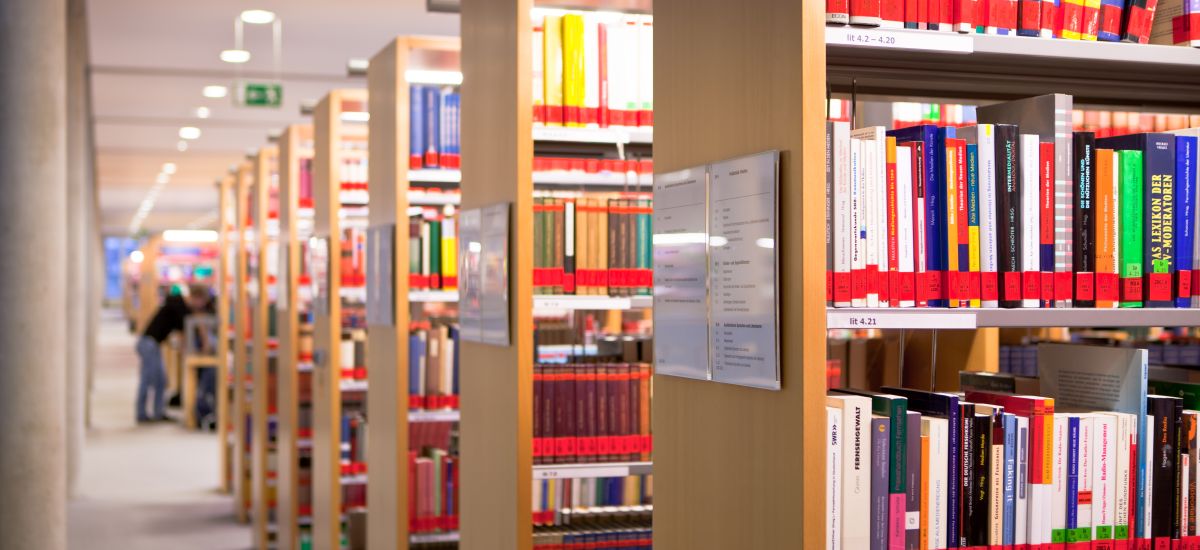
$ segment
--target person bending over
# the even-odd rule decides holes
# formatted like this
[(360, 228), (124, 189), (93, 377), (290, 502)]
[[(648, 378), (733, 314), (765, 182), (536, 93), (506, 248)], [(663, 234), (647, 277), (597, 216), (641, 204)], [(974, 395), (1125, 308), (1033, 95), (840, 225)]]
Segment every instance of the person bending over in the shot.
[[(139, 378), (136, 401), (136, 420), (140, 423), (152, 422), (165, 420), (165, 395), (167, 379), (162, 357), (161, 344), (173, 331), (183, 331), (186, 317), (191, 314), (211, 310), (211, 299), (208, 287), (200, 284), (193, 284), (188, 287), (187, 298), (177, 295), (168, 295), (149, 323), (137, 342), (136, 349), (140, 359)], [(154, 392), (153, 401), (150, 401), (150, 390)], [(146, 414), (149, 406), (150, 413)]]

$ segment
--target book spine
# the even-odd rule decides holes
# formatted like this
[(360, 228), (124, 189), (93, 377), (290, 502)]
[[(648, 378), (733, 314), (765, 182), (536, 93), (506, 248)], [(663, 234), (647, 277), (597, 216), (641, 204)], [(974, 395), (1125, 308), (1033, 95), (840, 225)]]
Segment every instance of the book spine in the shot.
[(1040, 238), (1039, 227), (1039, 195), (1040, 183), (1038, 158), (1040, 151), (1037, 134), (1022, 134), (1020, 138), (1021, 174), (1021, 234), (1022, 306), (1028, 308), (1037, 308), (1040, 304), (1041, 286), (1040, 282), (1039, 245)]
[(1193, 136), (1175, 136), (1175, 176), (1174, 187), (1175, 227), (1174, 234), (1177, 239), (1175, 249), (1175, 306), (1181, 308), (1191, 307), (1193, 290), (1192, 285), (1195, 239), (1193, 232), (1195, 223), (1196, 177), (1195, 163), (1196, 159), (1197, 138)]
[(1143, 272), (1142, 268), (1143, 254), (1143, 203), (1142, 150), (1120, 150), (1119, 221), (1119, 260), (1121, 284), (1120, 291), (1120, 307), (1143, 307)]
[(1020, 307), (1022, 290), (1021, 278), (1022, 264), (1022, 252), (1021, 225), (1022, 219), (1019, 145), (1017, 140), (1016, 127), (998, 124), (995, 128), (996, 144), (996, 181), (998, 201), (997, 225), (999, 246), (998, 251), (1000, 287), (1000, 306), (1007, 308)]
[(917, 514), (919, 525), (918, 537), (916, 546), (917, 550), (929, 550), (931, 541), (930, 532), (933, 527), (931, 523), (931, 478), (930, 465), (932, 457), (931, 453), (937, 451), (930, 446), (932, 438), (928, 424), (928, 419), (923, 419), (921, 429), (920, 446), (920, 469), (918, 474), (921, 481), (918, 498), (919, 502)]
[(409, 89), (410, 99), (410, 142), (409, 169), (419, 169), (423, 168), (424, 144), (425, 137), (424, 130), (424, 86), (412, 85)]
[(991, 492), (992, 418), (988, 415), (977, 414), (972, 419), (974, 427), (972, 447), (973, 451), (972, 483), (975, 493), (974, 505), (969, 508), (970, 514), (967, 521), (971, 526), (970, 546), (988, 546), (990, 529), (989, 503), (991, 502)]
[(1054, 186), (1054, 144), (1047, 142), (1039, 143), (1039, 169), (1040, 179), (1039, 202), (1039, 262), (1041, 274), (1041, 306), (1047, 308), (1054, 307), (1054, 261), (1054, 232), (1055, 228), (1054, 217), (1055, 213)]
[(926, 173), (925, 166), (924, 141), (909, 142), (912, 153), (913, 197), (913, 217), (914, 285), (915, 306), (920, 307), (928, 306), (929, 294), (925, 289), (924, 283), (928, 272), (928, 233), (929, 229), (926, 219)]
[(950, 185), (947, 160), (946, 140), (955, 137), (954, 128), (940, 127), (934, 131), (933, 161), (929, 170), (931, 184), (927, 182), (927, 221), (936, 238), (930, 252), (936, 251), (936, 280), (934, 284), (936, 288), (937, 302), (929, 304), (933, 307), (949, 307), (949, 271), (958, 267), (952, 261), (948, 247), (950, 237), (953, 233), (947, 216), (948, 208), (955, 203), (947, 192)]
[(842, 411), (832, 407), (826, 407), (827, 425), (826, 478), (826, 488), (825, 503), (827, 512), (825, 533), (826, 548), (836, 550), (841, 549), (841, 530), (842, 496), (841, 477), (843, 444), (842, 429)]
[(1117, 189), (1113, 184), (1113, 151), (1105, 149), (1096, 149), (1095, 154), (1096, 161), (1095, 198), (1095, 229), (1096, 239), (1095, 286), (1096, 308), (1111, 308), (1117, 303), (1116, 284), (1117, 274), (1115, 257), (1116, 217), (1114, 193)]
[[(545, 43), (544, 28), (544, 19), (535, 19), (532, 23), (531, 53), (532, 51), (531, 70), (533, 79), (531, 91), (533, 109), (532, 122), (534, 126), (544, 126), (546, 110), (545, 105), (545, 82), (544, 65), (545, 61), (544, 50)], [(416, 124), (416, 120), (410, 121), (410, 125)]]
[(996, 154), (994, 126), (990, 124), (979, 124), (976, 135), (978, 144), (980, 199), (981, 288), (982, 306), (994, 308), (999, 306), (998, 249), (997, 213), (998, 215)]
[(961, 477), (958, 481), (961, 497), (959, 541), (957, 546), (961, 548), (974, 546), (974, 525), (972, 521), (974, 514), (974, 507), (978, 505), (979, 497), (975, 488), (975, 476), (974, 471), (977, 451), (974, 418), (973, 414), (969, 416), (965, 415), (961, 418), (963, 445), (962, 453), (959, 458), (961, 465)]
[(964, 212), (965, 200), (960, 204), (960, 195), (965, 198), (965, 193), (961, 193), (958, 175), (957, 150), (954, 139), (946, 139), (942, 148), (944, 161), (945, 185), (945, 200), (946, 239), (943, 245), (947, 251), (946, 274), (949, 307), (962, 307), (960, 291), (959, 277), (961, 272), (960, 255), (960, 225), (965, 225), (965, 220), (960, 219), (960, 213)]
[(1092, 489), (1093, 500), (1092, 512), (1093, 541), (1110, 541), (1114, 538), (1113, 531), (1115, 516), (1114, 512), (1116, 491), (1115, 474), (1115, 464), (1117, 448), (1116, 418), (1106, 413), (1093, 416)]
[(904, 5), (904, 0), (880, 0), (880, 27), (885, 28), (903, 28), (905, 20)]
[(834, 167), (833, 205), (834, 267), (834, 299), (836, 307), (847, 307), (851, 305), (851, 241), (856, 239), (854, 232), (856, 227), (852, 219), (851, 206), (853, 200), (850, 163), (851, 159), (850, 147), (849, 124), (845, 122), (833, 122), (832, 142), (833, 146), (831, 155)]
[(826, 22), (832, 24), (849, 24), (849, 0), (826, 0)]
[(1143, 171), (1145, 182), (1145, 193), (1143, 210), (1145, 229), (1143, 237), (1145, 258), (1143, 268), (1145, 273), (1144, 294), (1147, 307), (1173, 307), (1173, 293), (1171, 288), (1175, 246), (1174, 227), (1174, 171), (1175, 165), (1174, 136), (1166, 134), (1146, 134), (1143, 159)]
[(901, 307), (914, 307), (916, 303), (914, 270), (915, 272), (915, 261), (914, 246), (915, 242), (914, 225), (919, 220), (907, 214), (914, 212), (914, 197), (911, 147), (897, 147), (897, 201), (896, 213), (897, 221), (898, 268), (897, 283), (892, 290)]
[(1084, 0), (1082, 14), (1081, 39), (1087, 41), (1097, 41), (1098, 37), (1100, 4), (1100, 0)]
[(835, 166), (834, 121), (826, 121), (825, 144), (825, 228), (826, 250), (826, 307), (832, 307), (836, 304), (834, 298), (835, 294), (835, 244), (835, 191)]
[(1022, 548), (1029, 543), (1029, 517), (1031, 489), (1029, 473), (1031, 465), (1029, 459), (1030, 451), (1029, 442), (1030, 438), (1029, 419), (1025, 417), (1016, 416), (1016, 479), (1014, 515), (1014, 544)]
[(978, 160), (978, 145), (972, 144), (967, 146), (966, 154), (967, 192), (967, 201), (968, 251), (968, 274), (969, 306), (975, 308), (982, 307), (981, 282), (981, 248), (979, 179)]
[(870, 550), (888, 550), (889, 500), (889, 486), (888, 479), (890, 468), (889, 460), (890, 456), (889, 448), (891, 439), (889, 417), (875, 417), (871, 419), (871, 503), (870, 510), (871, 522), (870, 535)]
[(922, 418), (921, 414), (913, 411), (908, 411), (906, 417), (907, 446), (906, 469), (905, 541), (904, 548), (908, 550), (919, 550), (920, 528), (921, 523), (920, 518), (921, 489), (922, 485), (921, 422)]
[(961, 531), (961, 511), (963, 496), (963, 488), (962, 484), (965, 426), (963, 419), (963, 408), (955, 399), (948, 408), (947, 415), (948, 452), (947, 467), (947, 503), (946, 540), (949, 547), (957, 547), (960, 541)]
[(1099, 12), (1099, 20), (1097, 32), (1098, 40), (1102, 41), (1115, 42), (1120, 40), (1121, 26), (1123, 15), (1125, 2), (1122, 0), (1101, 0)]
[(886, 140), (886, 201), (885, 205), (886, 213), (886, 238), (884, 251), (886, 259), (886, 276), (881, 277), (880, 294), (881, 305), (888, 307), (898, 307), (900, 298), (899, 293), (899, 236), (898, 232), (899, 224), (898, 214), (896, 144), (895, 138), (888, 136)]
[(1144, 44), (1148, 43), (1157, 4), (1157, 0), (1129, 0), (1126, 5), (1126, 10), (1124, 17), (1123, 31), (1121, 37), (1122, 41)]
[(563, 17), (559, 15), (546, 15), (543, 24), (543, 96), (545, 101), (544, 112), (544, 124), (548, 126), (562, 126), (564, 121), (563, 102), (564, 69), (563, 56)]
[(851, 149), (850, 178), (850, 224), (853, 229), (850, 246), (851, 266), (851, 307), (866, 307), (866, 241), (865, 237), (866, 227), (866, 196), (864, 186), (862, 140), (851, 137), (850, 142)]
[(920, 13), (919, 5), (923, 0), (904, 0), (904, 28), (909, 29), (919, 29)]
[(849, 24), (867, 26), (879, 26), (881, 22), (881, 4), (880, 0), (849, 0)]
[(905, 399), (890, 400), (881, 408), (890, 416), (891, 438), (889, 448), (889, 470), (888, 539), (890, 548), (900, 548), (904, 547), (905, 532), (907, 457), (907, 409)]
[(1009, 412), (1003, 415), (1004, 420), (1003, 459), (1003, 509), (1002, 513), (1003, 531), (1002, 544), (1007, 547), (1016, 543), (1016, 498), (1018, 478), (1017, 473), (1017, 450), (1018, 426), (1017, 417)]
[(1073, 233), (1073, 261), (1075, 274), (1074, 297), (1076, 307), (1095, 307), (1094, 285), (1095, 259), (1094, 195), (1095, 167), (1094, 159), (1095, 145), (1094, 133), (1089, 132), (1074, 132), (1073, 170), (1074, 186)]
[(1041, 7), (1041, 19), (1039, 36), (1043, 38), (1053, 38), (1057, 36), (1056, 29), (1056, 22), (1058, 18), (1058, 12), (1059, 0), (1042, 0)]
[(1019, 7), (1019, 17), (1017, 34), (1021, 36), (1026, 36), (1035, 37), (1040, 36), (1042, 24), (1041, 20), (1043, 7), (1045, 3), (1043, 0), (1020, 0)]

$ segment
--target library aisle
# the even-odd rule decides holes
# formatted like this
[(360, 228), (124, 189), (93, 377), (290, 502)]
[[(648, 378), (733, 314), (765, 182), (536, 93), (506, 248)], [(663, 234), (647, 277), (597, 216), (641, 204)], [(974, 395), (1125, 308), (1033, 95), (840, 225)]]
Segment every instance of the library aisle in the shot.
[(87, 433), (77, 494), (68, 507), (69, 549), (106, 550), (157, 550), (165, 548), (190, 548), (213, 550), (240, 550), (250, 547), (250, 528), (234, 521), (230, 496), (217, 493), (219, 468), (213, 432), (186, 431), (174, 422), (148, 426), (135, 426), (132, 412), (137, 376), (137, 359), (134, 349), (135, 337), (129, 333), (119, 310), (103, 311), (98, 337), (92, 409), (92, 428)]

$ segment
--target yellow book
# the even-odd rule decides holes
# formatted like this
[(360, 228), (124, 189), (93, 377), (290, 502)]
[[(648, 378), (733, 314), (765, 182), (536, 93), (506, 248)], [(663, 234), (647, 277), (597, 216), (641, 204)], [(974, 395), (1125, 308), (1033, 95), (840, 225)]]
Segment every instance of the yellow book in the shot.
[(545, 125), (550, 126), (563, 126), (563, 45), (562, 41), (563, 17), (558, 15), (546, 15), (543, 26), (543, 74), (545, 110)]
[(582, 127), (584, 123), (581, 113), (586, 92), (585, 71), (584, 20), (583, 15), (569, 14), (562, 16), (562, 94), (564, 125), (572, 127)]
[(1084, 0), (1062, 0), (1060, 8), (1062, 20), (1061, 38), (1071, 40), (1082, 40), (1083, 13), (1083, 9)]
[(543, 125), (545, 116), (545, 103), (544, 94), (545, 90), (544, 77), (544, 40), (543, 19), (535, 18), (532, 23), (533, 36), (531, 42), (532, 57), (531, 70), (533, 78), (531, 95), (534, 108), (533, 124), (537, 126)]
[[(946, 169), (946, 194), (945, 201), (947, 245), (948, 252), (946, 266), (949, 273), (958, 272), (959, 260), (958, 235), (958, 213), (957, 209), (959, 189), (957, 183), (957, 151), (952, 145), (945, 145)], [(949, 307), (959, 307), (956, 293), (950, 293)], [(951, 288), (946, 290), (953, 291), (954, 277), (947, 277)]]
[(442, 221), (442, 251), (441, 255), (442, 263), (443, 287), (447, 290), (457, 289), (457, 254), (456, 219), (450, 218)]

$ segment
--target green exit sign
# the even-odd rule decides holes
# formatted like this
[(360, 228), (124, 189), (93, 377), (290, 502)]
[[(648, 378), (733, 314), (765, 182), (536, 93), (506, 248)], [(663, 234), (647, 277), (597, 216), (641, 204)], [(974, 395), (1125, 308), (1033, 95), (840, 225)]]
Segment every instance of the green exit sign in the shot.
[(282, 85), (277, 83), (245, 83), (243, 90), (243, 102), (245, 106), (268, 107), (280, 107), (282, 100)]

